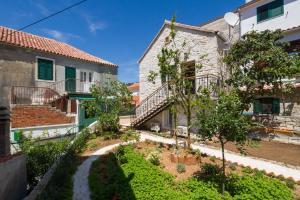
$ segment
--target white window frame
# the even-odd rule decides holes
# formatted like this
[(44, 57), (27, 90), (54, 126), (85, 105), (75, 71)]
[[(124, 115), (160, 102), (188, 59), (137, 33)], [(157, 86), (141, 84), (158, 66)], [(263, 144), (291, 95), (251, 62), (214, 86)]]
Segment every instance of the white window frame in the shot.
[[(35, 79), (36, 81), (49, 82), (55, 82), (56, 78), (56, 76), (55, 71), (56, 73), (56, 68), (55, 59), (47, 58), (46, 57), (36, 56), (35, 61)], [(38, 59), (42, 59), (52, 61), (53, 63), (53, 80), (48, 80), (38, 79)]]

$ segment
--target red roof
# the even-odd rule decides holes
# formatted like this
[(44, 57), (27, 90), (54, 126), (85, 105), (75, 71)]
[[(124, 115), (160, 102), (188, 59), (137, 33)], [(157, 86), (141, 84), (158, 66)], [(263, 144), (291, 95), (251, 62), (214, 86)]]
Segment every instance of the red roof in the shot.
[(117, 65), (87, 53), (69, 45), (68, 44), (51, 39), (43, 37), (20, 31), (18, 31), (6, 27), (0, 26), (0, 44), (14, 45), (20, 47), (33, 49), (46, 52), (77, 59), (81, 60), (114, 67), (117, 67)]
[(134, 83), (129, 86), (128, 87), (129, 91), (138, 90), (139, 88), (139, 83)]

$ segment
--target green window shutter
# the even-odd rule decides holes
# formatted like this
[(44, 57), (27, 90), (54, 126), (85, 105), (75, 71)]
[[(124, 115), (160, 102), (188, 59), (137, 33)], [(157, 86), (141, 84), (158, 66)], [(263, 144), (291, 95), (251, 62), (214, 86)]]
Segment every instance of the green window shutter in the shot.
[(275, 114), (279, 114), (280, 112), (280, 100), (278, 98), (274, 98), (272, 104), (272, 113)]
[(269, 4), (269, 9), (268, 7), (269, 11), (269, 18), (275, 17), (283, 14), (284, 10), (283, 9), (283, 0), (278, 0), (274, 1)]
[(254, 100), (253, 106), (253, 110), (254, 114), (257, 114), (262, 113), (262, 105), (260, 100), (259, 99), (255, 99), (257, 100)]
[(257, 22), (258, 22), (272, 18), (283, 14), (284, 12), (284, 4), (283, 0), (276, 0), (264, 5), (257, 8)]
[(53, 61), (49, 60), (42, 59), (38, 59), (38, 79), (43, 80), (53, 80)]
[(268, 19), (268, 4), (257, 8), (257, 22), (258, 22)]

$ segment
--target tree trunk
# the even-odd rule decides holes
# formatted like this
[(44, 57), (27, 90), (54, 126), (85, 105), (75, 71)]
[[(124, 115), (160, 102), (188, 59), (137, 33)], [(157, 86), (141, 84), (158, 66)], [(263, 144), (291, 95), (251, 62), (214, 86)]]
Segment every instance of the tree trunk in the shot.
[(190, 108), (188, 108), (187, 119), (187, 133), (188, 137), (187, 140), (187, 146), (189, 150), (191, 147), (191, 137), (190, 133), (191, 125), (191, 113)]
[(224, 195), (225, 187), (225, 158), (224, 147), (224, 143), (222, 139), (220, 139), (222, 151), (222, 195)]
[(173, 120), (174, 124), (173, 129), (175, 137), (176, 149), (178, 149), (178, 143), (177, 128), (177, 108), (174, 106), (176, 106), (174, 103), (173, 107), (174, 105), (173, 114)]

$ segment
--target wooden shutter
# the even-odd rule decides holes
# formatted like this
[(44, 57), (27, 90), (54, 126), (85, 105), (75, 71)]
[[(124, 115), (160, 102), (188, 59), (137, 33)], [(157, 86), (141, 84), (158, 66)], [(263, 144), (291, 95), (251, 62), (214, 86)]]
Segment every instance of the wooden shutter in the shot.
[(267, 5), (263, 5), (263, 6), (257, 8), (257, 22), (258, 22), (268, 19), (268, 3)]
[(280, 100), (278, 98), (274, 98), (272, 104), (272, 114), (279, 114), (280, 112)]
[(53, 61), (49, 60), (42, 59), (38, 59), (38, 79), (43, 80), (53, 80)]
[(258, 114), (262, 113), (262, 105), (260, 100), (259, 99), (255, 99), (257, 100), (254, 100), (253, 106), (253, 110), (254, 114)]

